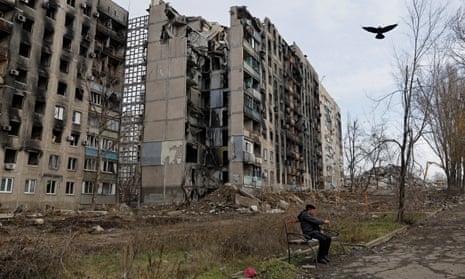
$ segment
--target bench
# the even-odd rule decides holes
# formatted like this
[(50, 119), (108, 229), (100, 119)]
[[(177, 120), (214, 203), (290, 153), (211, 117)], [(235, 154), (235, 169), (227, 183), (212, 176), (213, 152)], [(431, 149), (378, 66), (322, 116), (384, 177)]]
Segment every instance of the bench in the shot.
[[(301, 233), (300, 220), (285, 220), (285, 228), (287, 245), (288, 259), (289, 264), (291, 260), (292, 251), (292, 247), (296, 245), (296, 246), (300, 246), (304, 245), (309, 247), (312, 252), (315, 263), (316, 265), (317, 259), (317, 253), (318, 245), (319, 241), (309, 236), (305, 235)], [(339, 238), (339, 232), (335, 230), (327, 228), (325, 228), (322, 230), (334, 240), (338, 242), (344, 254), (345, 254), (345, 250), (343, 245)]]
[(296, 220), (285, 220), (285, 228), (287, 245), (288, 259), (288, 263), (292, 262), (291, 261), (292, 247), (301, 245), (308, 246), (312, 252), (316, 264), (317, 256), (317, 252), (316, 248), (318, 247), (318, 240), (305, 235), (301, 233), (300, 225), (300, 221)]

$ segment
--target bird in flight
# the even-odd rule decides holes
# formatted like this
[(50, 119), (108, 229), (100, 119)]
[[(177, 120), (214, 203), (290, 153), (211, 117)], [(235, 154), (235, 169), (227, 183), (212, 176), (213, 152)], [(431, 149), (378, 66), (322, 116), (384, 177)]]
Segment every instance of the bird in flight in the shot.
[(397, 25), (398, 24), (394, 24), (390, 25), (382, 27), (381, 26), (377, 27), (361, 27), (365, 30), (369, 32), (375, 33), (378, 34), (374, 37), (377, 39), (383, 39), (386, 37), (382, 34), (394, 29)]

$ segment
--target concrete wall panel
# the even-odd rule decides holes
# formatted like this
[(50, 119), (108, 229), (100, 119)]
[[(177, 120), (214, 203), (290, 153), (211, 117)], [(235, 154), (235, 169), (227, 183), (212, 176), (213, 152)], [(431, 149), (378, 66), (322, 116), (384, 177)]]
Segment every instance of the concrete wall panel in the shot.
[[(157, 81), (153, 81), (147, 82), (146, 93), (146, 102), (148, 103), (154, 100), (162, 100), (166, 98), (167, 96), (166, 80), (155, 80)], [(150, 107), (147, 108), (150, 109)]]
[(186, 64), (187, 62), (186, 57), (183, 56), (183, 57), (174, 58), (169, 60), (169, 76), (172, 77), (184, 77), (186, 74)]
[(174, 78), (169, 80), (169, 97), (171, 98), (182, 97), (186, 96), (186, 80), (183, 76), (182, 78)]
[(168, 104), (167, 119), (169, 120), (173, 119), (185, 118), (186, 108), (186, 102), (185, 98), (179, 98), (177, 99), (170, 99), (168, 100)]
[(163, 100), (164, 101), (161, 101), (147, 102), (147, 108), (148, 108), (145, 112), (145, 118), (154, 121), (162, 120), (166, 119), (166, 109), (167, 111), (166, 104), (167, 102)]
[(181, 119), (177, 120), (167, 121), (166, 138), (168, 140), (175, 140), (184, 139), (185, 137), (185, 119)]
[(145, 126), (144, 133), (144, 142), (149, 141), (161, 141), (165, 140), (165, 122), (163, 121), (158, 121), (156, 122), (145, 122), (144, 125)]

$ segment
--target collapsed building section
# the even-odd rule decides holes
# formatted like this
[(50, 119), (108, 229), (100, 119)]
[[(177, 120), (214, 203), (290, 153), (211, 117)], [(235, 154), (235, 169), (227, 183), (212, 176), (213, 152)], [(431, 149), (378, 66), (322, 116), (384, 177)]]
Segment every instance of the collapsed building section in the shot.
[(218, 187), (228, 181), (227, 149), (228, 143), (228, 46), (226, 28), (217, 24), (210, 23), (200, 17), (184, 17), (166, 3), (151, 7), (151, 15), (157, 15), (149, 21), (146, 90), (146, 108), (144, 120), (144, 141), (142, 151), (142, 179), (144, 202), (153, 202), (170, 203), (174, 201), (182, 201), (186, 198), (195, 199), (204, 195), (210, 190)]
[(144, 127), (141, 154), (142, 198), (145, 203), (177, 203), (196, 199), (226, 183), (267, 191), (295, 190), (299, 191), (323, 188), (323, 171), (319, 77), (305, 56), (295, 43), (288, 45), (268, 18), (262, 22), (250, 14), (246, 7), (231, 7), (230, 28), (206, 21), (202, 17), (183, 16), (167, 3), (154, 0), (149, 10), (148, 29)]

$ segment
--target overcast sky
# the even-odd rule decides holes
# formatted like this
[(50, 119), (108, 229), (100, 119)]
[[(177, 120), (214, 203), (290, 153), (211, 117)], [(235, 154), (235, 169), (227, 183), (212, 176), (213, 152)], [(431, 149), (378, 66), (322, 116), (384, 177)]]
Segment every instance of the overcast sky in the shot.
[[(406, 0), (290, 0), (286, 1), (266, 0), (173, 0), (167, 2), (182, 15), (191, 16), (201, 16), (209, 21), (214, 21), (229, 26), (229, 8), (235, 5), (246, 6), (252, 15), (262, 20), (267, 16), (288, 43), (296, 42), (305, 54), (319, 75), (320, 80), (330, 94), (340, 106), (343, 121), (350, 113), (352, 120), (358, 118), (362, 123), (380, 116), (380, 108), (374, 109), (374, 102), (370, 99), (385, 95), (396, 89), (393, 75), (396, 63), (394, 53), (404, 49), (408, 31), (405, 21), (407, 15)], [(151, 0), (113, 0), (130, 11), (130, 18), (145, 15)], [(381, 26), (398, 23), (398, 28), (386, 33), (386, 39), (380, 40), (374, 38), (375, 34), (364, 31), (361, 26)], [(438, 3), (448, 3), (452, 10), (457, 8), (461, 0), (434, 0)]]

